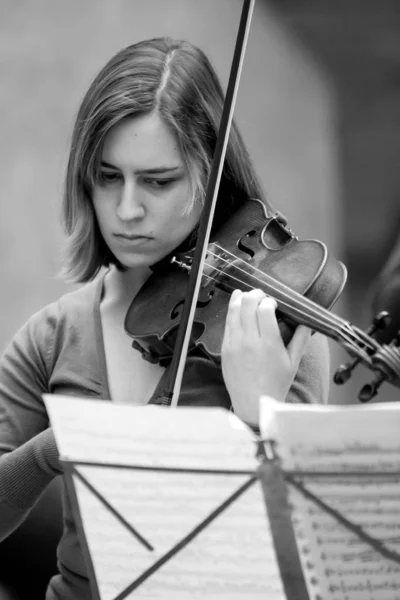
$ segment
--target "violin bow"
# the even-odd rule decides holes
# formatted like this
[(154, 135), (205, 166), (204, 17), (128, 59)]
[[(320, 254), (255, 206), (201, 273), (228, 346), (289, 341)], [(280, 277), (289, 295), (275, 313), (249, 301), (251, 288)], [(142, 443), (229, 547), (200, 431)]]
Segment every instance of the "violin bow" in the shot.
[(237, 94), (242, 66), (244, 58), (255, 0), (244, 0), (232, 62), (216, 145), (206, 192), (204, 206), (199, 223), (196, 246), (191, 267), (185, 299), (173, 354), (168, 370), (166, 385), (162, 392), (161, 397), (163, 403), (172, 407), (177, 407), (191, 334), (201, 283), (204, 266), (218, 194), (221, 177)]

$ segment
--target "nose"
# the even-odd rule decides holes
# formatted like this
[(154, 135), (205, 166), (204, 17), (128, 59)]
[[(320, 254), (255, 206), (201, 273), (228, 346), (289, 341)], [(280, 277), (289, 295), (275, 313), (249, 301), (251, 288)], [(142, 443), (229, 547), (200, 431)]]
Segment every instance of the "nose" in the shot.
[(141, 195), (139, 190), (137, 189), (134, 181), (125, 181), (120, 192), (120, 196), (117, 208), (117, 216), (123, 221), (129, 221), (144, 218), (145, 210), (140, 197)]

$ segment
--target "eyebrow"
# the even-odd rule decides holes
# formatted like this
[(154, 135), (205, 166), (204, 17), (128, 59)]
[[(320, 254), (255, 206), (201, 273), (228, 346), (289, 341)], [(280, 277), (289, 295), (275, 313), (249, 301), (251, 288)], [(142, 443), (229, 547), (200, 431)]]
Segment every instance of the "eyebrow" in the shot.
[[(134, 172), (137, 174), (159, 174), (171, 172), (176, 171), (182, 168), (179, 164), (178, 166), (173, 166), (171, 167), (167, 166), (163, 166), (138, 170)], [(102, 161), (100, 166), (115, 170), (119, 170), (117, 167), (105, 161)]]

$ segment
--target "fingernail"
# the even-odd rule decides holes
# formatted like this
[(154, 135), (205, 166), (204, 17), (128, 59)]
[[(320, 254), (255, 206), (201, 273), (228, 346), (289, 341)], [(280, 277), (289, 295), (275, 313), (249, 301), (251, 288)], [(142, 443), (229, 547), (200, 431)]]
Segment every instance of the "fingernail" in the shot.
[(266, 295), (265, 300), (269, 300), (274, 305), (274, 309), (275, 311), (278, 307), (278, 304), (275, 298), (272, 297), (268, 295)]

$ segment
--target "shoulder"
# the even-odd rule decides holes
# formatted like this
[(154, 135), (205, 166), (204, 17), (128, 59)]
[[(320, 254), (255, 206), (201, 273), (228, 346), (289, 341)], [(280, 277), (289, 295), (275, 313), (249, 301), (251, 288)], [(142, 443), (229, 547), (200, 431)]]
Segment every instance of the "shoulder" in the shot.
[(327, 404), (330, 385), (330, 356), (328, 342), (326, 337), (316, 332), (310, 339), (307, 345), (306, 350), (301, 360), (297, 374), (287, 397), (287, 402), (296, 403), (310, 403)]
[(49, 329), (54, 331), (66, 324), (74, 323), (78, 325), (92, 314), (97, 299), (100, 295), (100, 290), (101, 280), (97, 279), (89, 283), (85, 284), (79, 288), (63, 295), (56, 301), (49, 304), (34, 314), (26, 324), (38, 332), (42, 329)]
[(48, 367), (52, 361), (52, 356), (59, 343), (63, 344), (67, 338), (71, 338), (93, 319), (93, 312), (97, 299), (100, 295), (101, 280), (97, 279), (71, 292), (63, 295), (56, 301), (47, 305), (32, 315), (16, 334), (7, 349), (13, 348), (15, 352), (30, 355), (34, 358), (40, 359), (44, 367)]

